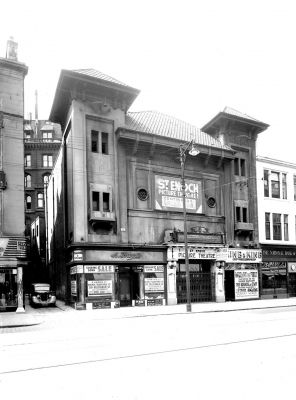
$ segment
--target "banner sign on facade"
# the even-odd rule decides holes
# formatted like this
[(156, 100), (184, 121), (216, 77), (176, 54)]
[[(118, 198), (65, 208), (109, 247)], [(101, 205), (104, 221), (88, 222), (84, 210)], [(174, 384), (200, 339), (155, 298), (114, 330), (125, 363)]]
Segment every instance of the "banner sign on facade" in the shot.
[(87, 273), (114, 273), (115, 271), (115, 266), (113, 265), (85, 265), (84, 268), (84, 272)]
[(234, 273), (235, 295), (235, 300), (250, 299), (254, 299), (259, 298), (259, 291), (258, 274), (258, 270), (250, 270), (244, 269), (246, 270), (235, 270)]
[(262, 262), (262, 251), (258, 249), (259, 250), (249, 249), (240, 249), (226, 248), (222, 248), (217, 250), (217, 260), (220, 261), (224, 261), (230, 263), (258, 263)]
[[(176, 211), (183, 211), (183, 199), (182, 192), (181, 179), (176, 177), (176, 178), (165, 176), (155, 175), (155, 209), (159, 210)], [(202, 208), (201, 191), (202, 193), (201, 181), (192, 180), (186, 179), (185, 183), (186, 207), (187, 212), (194, 213), (202, 213)]]
[(78, 265), (70, 267), (70, 275), (78, 274), (82, 274), (83, 272), (83, 265)]
[[(188, 250), (188, 258), (190, 259), (201, 260), (199, 259), (206, 260), (215, 260), (217, 256), (217, 249), (215, 248), (207, 248), (193, 247), (189, 247)], [(172, 257), (173, 260), (185, 259), (185, 251), (184, 246), (179, 246), (181, 247), (174, 247), (171, 249), (167, 249), (173, 254), (168, 254), (168, 258)]]
[(89, 280), (87, 282), (88, 296), (93, 296), (108, 295), (112, 294), (112, 280)]
[(164, 270), (164, 266), (162, 265), (145, 265), (144, 268), (144, 272), (147, 273), (151, 273), (162, 272), (163, 274)]
[(145, 278), (145, 292), (163, 292), (164, 290), (164, 278)]

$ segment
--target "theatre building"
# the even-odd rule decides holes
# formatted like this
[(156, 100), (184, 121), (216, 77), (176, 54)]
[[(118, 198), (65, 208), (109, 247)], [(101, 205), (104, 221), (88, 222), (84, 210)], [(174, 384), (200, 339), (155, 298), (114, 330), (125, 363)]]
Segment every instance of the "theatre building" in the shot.
[[(49, 181), (47, 193), (47, 255), (51, 280), (59, 297), (79, 309), (177, 304), (186, 302), (184, 223), (184, 202), (186, 210), (189, 263), (192, 302), (209, 301), (224, 301), (228, 294), (225, 290), (224, 281), (229, 267), (229, 281), (236, 270), (257, 271), (260, 258), (257, 253), (250, 256), (247, 251), (258, 247), (256, 203), (250, 201), (255, 194), (256, 184), (248, 178), (254, 174), (256, 136), (268, 126), (230, 109), (224, 110), (205, 126), (204, 131), (178, 119), (156, 112), (132, 112), (128, 111), (140, 91), (95, 70), (63, 70), (59, 79), (50, 117), (50, 121), (61, 124), (63, 132), (62, 146)], [(228, 250), (232, 249), (241, 252), (234, 255)], [(186, 183), (182, 187), (182, 176)]]

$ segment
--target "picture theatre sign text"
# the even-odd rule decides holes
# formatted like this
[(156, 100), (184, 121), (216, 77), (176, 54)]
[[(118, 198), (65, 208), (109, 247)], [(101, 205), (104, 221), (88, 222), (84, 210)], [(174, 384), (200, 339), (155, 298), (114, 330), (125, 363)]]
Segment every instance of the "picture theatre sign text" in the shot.
[[(156, 175), (155, 178), (155, 209), (159, 210), (172, 211), (183, 211), (183, 197), (182, 192), (181, 179), (164, 176)], [(201, 188), (201, 181), (197, 181), (186, 179), (185, 188), (186, 204), (186, 208), (187, 212), (196, 213), (202, 213)]]

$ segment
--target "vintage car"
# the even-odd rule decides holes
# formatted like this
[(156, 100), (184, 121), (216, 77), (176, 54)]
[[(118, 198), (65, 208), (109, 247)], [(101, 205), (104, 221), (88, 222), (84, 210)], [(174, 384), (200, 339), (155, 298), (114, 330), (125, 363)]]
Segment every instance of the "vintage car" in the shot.
[(50, 289), (50, 284), (46, 283), (33, 283), (31, 286), (31, 290), (29, 295), (30, 305), (33, 306), (55, 306), (56, 302), (56, 297), (55, 292)]

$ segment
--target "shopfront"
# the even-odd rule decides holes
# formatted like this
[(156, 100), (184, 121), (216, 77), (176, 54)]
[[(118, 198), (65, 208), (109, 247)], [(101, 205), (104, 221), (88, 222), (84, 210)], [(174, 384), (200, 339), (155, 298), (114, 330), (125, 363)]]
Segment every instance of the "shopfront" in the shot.
[[(81, 263), (69, 266), (70, 304), (77, 309), (113, 308), (135, 306), (165, 305), (167, 288), (166, 281), (166, 265), (163, 252), (153, 252), (149, 255), (142, 251), (135, 252), (131, 251), (118, 252), (106, 251), (96, 252), (94, 249), (89, 251), (75, 251), (73, 254), (73, 263), (79, 259)], [(98, 264), (93, 263), (94, 257), (97, 257)], [(153, 258), (156, 262), (152, 264)], [(112, 259), (113, 263), (109, 263)]]
[(262, 253), (261, 249), (237, 249), (229, 248), (225, 250), (225, 255), (221, 254), (221, 258), (224, 260), (225, 266), (225, 301), (246, 300), (250, 300), (259, 299), (259, 276), (260, 266), (262, 262)]
[[(189, 270), (190, 280), (190, 298), (192, 303), (203, 302), (221, 302), (225, 301), (224, 294), (224, 272), (219, 257), (219, 252), (223, 246), (213, 245), (208, 245), (188, 244), (188, 251)], [(175, 273), (175, 289), (176, 303), (187, 303), (187, 297), (185, 255), (185, 249), (184, 245), (177, 245), (175, 246), (170, 246), (168, 250), (169, 269), (168, 275)], [(170, 304), (174, 304), (173, 299), (173, 290), (171, 290), (171, 283), (172, 279), (168, 279), (168, 293)]]
[(261, 298), (277, 298), (296, 297), (296, 246), (268, 246), (262, 245), (263, 261), (261, 268)]
[(8, 238), (1, 237), (0, 240), (0, 312), (7, 311), (13, 311), (24, 312), (24, 303), (23, 280), (23, 268), (27, 262), (25, 260), (26, 256), (26, 243), (24, 239)]

